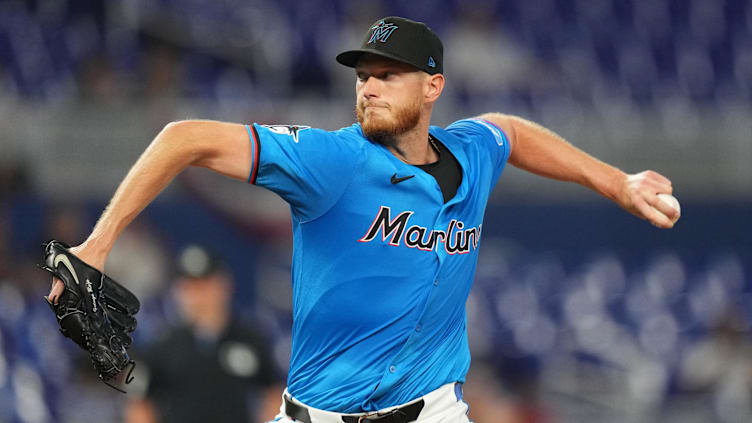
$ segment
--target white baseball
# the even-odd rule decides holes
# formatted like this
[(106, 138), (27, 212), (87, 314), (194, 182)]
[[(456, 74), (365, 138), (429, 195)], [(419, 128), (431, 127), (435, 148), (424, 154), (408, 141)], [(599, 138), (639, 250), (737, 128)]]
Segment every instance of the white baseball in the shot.
[[(675, 223), (679, 218), (681, 213), (681, 209), (679, 201), (673, 196), (669, 194), (662, 193), (657, 195), (658, 199), (667, 204), (671, 207), (677, 211), (677, 215), (673, 220)], [(654, 208), (656, 211), (660, 212), (658, 209)]]

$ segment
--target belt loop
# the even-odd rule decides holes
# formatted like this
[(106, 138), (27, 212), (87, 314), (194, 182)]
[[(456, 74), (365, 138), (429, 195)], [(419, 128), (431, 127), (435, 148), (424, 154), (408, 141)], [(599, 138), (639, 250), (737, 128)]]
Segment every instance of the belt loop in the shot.
[(463, 394), (462, 383), (460, 382), (456, 382), (454, 388), (454, 392), (458, 402), (463, 400)]

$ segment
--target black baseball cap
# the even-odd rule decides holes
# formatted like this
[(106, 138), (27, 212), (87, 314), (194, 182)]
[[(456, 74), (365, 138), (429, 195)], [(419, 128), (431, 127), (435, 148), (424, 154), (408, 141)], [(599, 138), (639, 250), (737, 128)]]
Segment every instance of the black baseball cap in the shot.
[(369, 53), (393, 59), (411, 65), (432, 75), (443, 72), (443, 46), (441, 40), (428, 26), (423, 23), (400, 17), (393, 16), (377, 20), (369, 29), (363, 41), (360, 49), (341, 52), (335, 59), (344, 66), (355, 67), (362, 54)]

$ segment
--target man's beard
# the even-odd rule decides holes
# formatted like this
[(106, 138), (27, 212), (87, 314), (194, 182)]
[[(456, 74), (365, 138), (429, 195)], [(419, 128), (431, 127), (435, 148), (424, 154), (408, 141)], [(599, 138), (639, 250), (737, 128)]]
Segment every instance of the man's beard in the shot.
[(421, 105), (417, 98), (415, 102), (410, 103), (399, 109), (389, 109), (394, 111), (392, 118), (386, 118), (372, 114), (370, 118), (365, 119), (365, 107), (366, 103), (356, 104), (356, 116), (361, 126), (362, 131), (365, 137), (372, 141), (388, 147), (396, 147), (396, 137), (414, 128), (419, 123), (421, 112)]

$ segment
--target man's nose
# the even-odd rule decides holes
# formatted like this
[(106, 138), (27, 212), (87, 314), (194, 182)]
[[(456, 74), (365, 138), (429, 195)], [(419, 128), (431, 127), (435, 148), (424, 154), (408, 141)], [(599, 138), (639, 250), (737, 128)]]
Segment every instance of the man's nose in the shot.
[(380, 81), (376, 78), (369, 76), (363, 84), (363, 95), (368, 98), (377, 97), (379, 93), (380, 85)]

